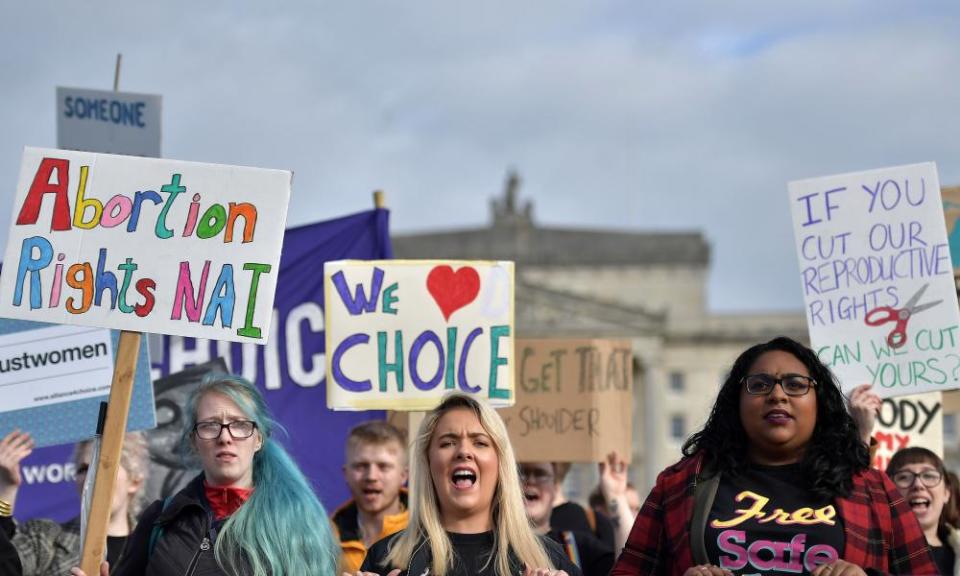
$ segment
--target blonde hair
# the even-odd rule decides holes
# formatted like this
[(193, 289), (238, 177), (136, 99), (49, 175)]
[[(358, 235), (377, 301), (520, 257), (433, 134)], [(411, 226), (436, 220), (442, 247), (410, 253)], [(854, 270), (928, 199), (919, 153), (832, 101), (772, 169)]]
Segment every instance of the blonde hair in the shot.
[(406, 570), (415, 552), (423, 545), (428, 545), (432, 554), (431, 575), (446, 576), (452, 567), (454, 552), (449, 538), (442, 524), (438, 496), (430, 474), (429, 449), (438, 422), (448, 412), (455, 409), (468, 409), (475, 413), (485, 431), (490, 437), (498, 456), (499, 478), (491, 506), (494, 541), (494, 553), (489, 560), (495, 562), (496, 574), (507, 576), (511, 573), (510, 552), (528, 568), (554, 568), (539, 537), (535, 533), (526, 517), (516, 460), (505, 425), (499, 415), (486, 404), (466, 394), (456, 392), (446, 396), (438, 407), (427, 413), (421, 424), (413, 446), (410, 497), (410, 520), (407, 528), (391, 545), (386, 561), (394, 567)]
[[(131, 529), (136, 525), (140, 514), (146, 506), (146, 497), (145, 490), (149, 469), (150, 458), (148, 444), (145, 434), (139, 430), (125, 433), (120, 459), (121, 464), (131, 481), (140, 481), (140, 487), (138, 491), (130, 496), (127, 514)], [(94, 439), (88, 439), (80, 442), (75, 445), (72, 459), (75, 465), (79, 465), (79, 458), (86, 449), (93, 444)]]

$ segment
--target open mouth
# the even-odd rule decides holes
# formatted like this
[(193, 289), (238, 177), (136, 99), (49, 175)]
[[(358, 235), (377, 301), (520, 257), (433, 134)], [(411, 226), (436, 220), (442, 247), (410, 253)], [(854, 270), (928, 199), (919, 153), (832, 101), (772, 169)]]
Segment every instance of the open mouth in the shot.
[(912, 510), (916, 513), (920, 513), (928, 511), (930, 507), (930, 499), (919, 498), (913, 498), (909, 500), (909, 504)]
[(459, 489), (466, 489), (474, 486), (477, 478), (476, 473), (468, 469), (457, 469), (452, 472), (451, 479), (454, 485)]
[(539, 501), (540, 497), (539, 492), (533, 491), (524, 491), (523, 495), (527, 502), (535, 502)]

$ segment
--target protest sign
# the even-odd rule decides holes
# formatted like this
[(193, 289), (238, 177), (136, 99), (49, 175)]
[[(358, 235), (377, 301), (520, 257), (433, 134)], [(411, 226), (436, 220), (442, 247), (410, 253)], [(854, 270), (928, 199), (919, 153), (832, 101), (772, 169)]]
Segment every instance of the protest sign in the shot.
[(469, 261), (343, 261), (326, 263), (324, 274), (326, 309), (327, 391), (328, 407), (337, 410), (357, 410), (389, 408), (396, 410), (426, 410), (434, 407), (445, 393), (458, 390), (473, 394), (495, 406), (510, 406), (514, 401), (513, 263)]
[(911, 447), (924, 447), (943, 458), (943, 423), (942, 394), (938, 392), (905, 396), (884, 399), (877, 418), (873, 436), (877, 442), (877, 450), (871, 464), (875, 469), (884, 470), (893, 454), (902, 448)]
[(267, 341), (291, 177), (290, 172), (100, 154), (25, 148), (0, 285), (0, 315), (29, 320), (262, 343)]
[(960, 320), (936, 167), (932, 162), (793, 182), (788, 185), (811, 343), (819, 356), (838, 375), (845, 392), (862, 383), (870, 383), (881, 397), (960, 388), (960, 356), (957, 343)]
[(513, 407), (499, 410), (507, 426), (518, 461), (586, 462), (602, 461), (614, 449), (628, 461), (632, 453), (631, 437), (633, 408), (632, 350), (630, 341), (602, 340), (534, 340), (520, 339), (516, 346), (516, 402)]
[[(328, 480), (341, 477), (346, 437), (351, 428), (362, 421), (385, 418), (382, 411), (354, 412), (332, 412), (326, 406), (326, 362), (324, 322), (325, 308), (322, 271), (327, 261), (349, 259), (382, 259), (392, 257), (387, 210), (376, 209), (288, 229), (285, 233), (279, 271), (271, 338), (266, 345), (218, 341), (170, 336), (159, 337), (151, 351), (155, 379), (222, 357), (228, 370), (255, 383), (278, 421), (290, 434), (282, 440), (328, 509), (334, 509), (350, 496), (346, 484)], [(158, 391), (158, 419), (162, 424), (167, 418), (159, 400), (167, 395)]]
[(57, 146), (62, 149), (152, 157), (161, 157), (161, 96), (120, 92), (58, 87), (56, 91), (57, 105)]
[[(960, 225), (960, 186), (941, 188), (946, 228), (948, 236), (952, 263), (955, 279), (960, 278)], [(960, 288), (960, 282), (956, 285)]]
[[(120, 333), (103, 329), (43, 324), (16, 320), (0, 319), (0, 391), (4, 395), (0, 407), (0, 438), (16, 428), (30, 433), (37, 447), (42, 447), (74, 442), (92, 437), (96, 431), (100, 403), (109, 396), (113, 369), (113, 360)], [(137, 377), (135, 381), (127, 429), (136, 430), (155, 427), (156, 422), (147, 348), (144, 343), (139, 350)]]

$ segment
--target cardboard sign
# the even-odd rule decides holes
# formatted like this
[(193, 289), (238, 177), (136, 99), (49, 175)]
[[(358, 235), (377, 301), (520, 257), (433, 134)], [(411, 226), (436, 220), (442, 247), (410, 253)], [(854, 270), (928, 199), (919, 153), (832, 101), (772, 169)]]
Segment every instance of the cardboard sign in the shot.
[[(3, 400), (0, 404), (0, 438), (16, 428), (31, 433), (37, 447), (69, 443), (92, 437), (96, 431), (100, 402), (105, 401), (110, 392), (114, 358), (119, 333), (96, 328), (51, 325), (14, 320), (0, 319), (0, 390)], [(146, 342), (140, 347), (127, 430), (136, 430), (155, 427), (156, 421)]]
[(517, 374), (516, 405), (499, 411), (506, 423), (518, 461), (591, 462), (603, 460), (609, 452), (616, 450), (623, 457), (629, 459), (632, 453), (631, 437), (633, 409), (632, 350), (630, 341), (596, 340), (523, 340), (517, 341)]
[(881, 397), (960, 388), (960, 357), (958, 343), (960, 322), (936, 166), (928, 163), (791, 182), (789, 192), (811, 343), (820, 357), (838, 376), (845, 392), (862, 383), (870, 383)]
[(109, 155), (29, 148), (25, 149), (0, 284), (0, 315), (29, 320), (265, 344), (269, 329), (291, 177), (290, 172)]
[(510, 406), (514, 401), (513, 262), (430, 261), (383, 261), (330, 261), (324, 267), (328, 407), (337, 410), (391, 409), (398, 410), (430, 410), (445, 394), (455, 389), (474, 394), (495, 406)]
[(943, 424), (942, 393), (936, 392), (885, 399), (877, 418), (873, 436), (877, 441), (878, 447), (871, 466), (880, 470), (884, 470), (895, 452), (903, 448), (916, 446), (926, 448), (943, 458)]
[(152, 157), (161, 157), (161, 95), (153, 95), (57, 87), (57, 146), (62, 149)]

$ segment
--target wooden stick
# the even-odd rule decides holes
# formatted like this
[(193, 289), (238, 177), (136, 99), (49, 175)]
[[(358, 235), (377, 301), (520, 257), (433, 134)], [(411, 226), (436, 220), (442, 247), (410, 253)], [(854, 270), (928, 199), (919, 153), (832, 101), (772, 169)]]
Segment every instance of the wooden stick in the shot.
[(117, 55), (115, 69), (115, 73), (113, 89), (114, 92), (117, 92), (119, 88), (119, 79), (121, 66), (122, 54), (118, 53)]
[(385, 208), (385, 193), (381, 190), (376, 190), (373, 192), (373, 196), (375, 208), (380, 209)]
[(99, 576), (100, 565), (103, 560), (106, 547), (106, 535), (112, 499), (126, 428), (141, 339), (141, 332), (122, 331), (119, 340), (111, 389), (102, 439), (99, 463), (95, 463), (97, 471), (88, 523), (86, 527), (81, 557), (81, 567), (88, 576)]

